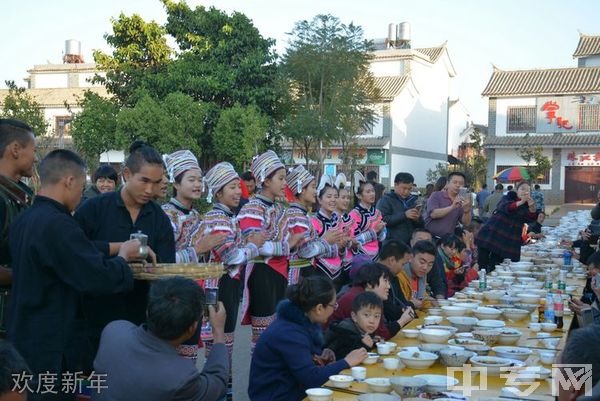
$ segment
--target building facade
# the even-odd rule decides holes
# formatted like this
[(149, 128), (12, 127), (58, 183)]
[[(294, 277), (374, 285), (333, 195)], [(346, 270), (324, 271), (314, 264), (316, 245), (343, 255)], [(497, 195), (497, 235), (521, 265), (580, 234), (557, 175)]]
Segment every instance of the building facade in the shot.
[(543, 154), (551, 160), (552, 168), (537, 180), (546, 196), (546, 204), (558, 204), (575, 202), (586, 203), (596, 202), (598, 192), (600, 188), (600, 36), (580, 35), (580, 39), (573, 57), (577, 59), (578, 67), (568, 68), (506, 71), (495, 68), (482, 96), (489, 97), (488, 133), (485, 144), (488, 154), (488, 185), (493, 185), (492, 176), (506, 167), (526, 165), (525, 161), (519, 156), (519, 149), (530, 146), (542, 148)]

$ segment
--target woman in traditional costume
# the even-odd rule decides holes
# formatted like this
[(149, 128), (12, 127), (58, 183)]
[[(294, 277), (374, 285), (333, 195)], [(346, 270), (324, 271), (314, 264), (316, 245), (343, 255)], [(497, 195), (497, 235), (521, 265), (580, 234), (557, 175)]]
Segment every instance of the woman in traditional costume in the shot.
[(359, 244), (353, 250), (354, 254), (365, 254), (374, 260), (377, 256), (379, 249), (379, 242), (383, 241), (386, 235), (385, 228), (385, 222), (382, 221), (382, 216), (379, 210), (375, 208), (375, 190), (372, 183), (360, 180), (356, 188), (356, 205), (349, 215), (354, 223), (354, 237)]

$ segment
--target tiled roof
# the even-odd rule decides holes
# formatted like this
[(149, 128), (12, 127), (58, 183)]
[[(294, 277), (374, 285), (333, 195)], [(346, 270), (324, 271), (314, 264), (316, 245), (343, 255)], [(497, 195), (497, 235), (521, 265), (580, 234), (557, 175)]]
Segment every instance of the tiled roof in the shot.
[(593, 36), (585, 35), (581, 34), (579, 42), (574, 54), (572, 56), (576, 58), (589, 56), (594, 55), (600, 55), (600, 36)]
[(496, 136), (487, 136), (484, 142), (484, 146), (490, 148), (502, 148), (524, 146), (530, 145), (533, 146), (546, 146), (569, 147), (579, 147), (600, 146), (600, 135), (594, 134), (534, 134), (527, 136), (516, 135)]
[(385, 101), (389, 101), (396, 97), (402, 90), (410, 78), (408, 74), (406, 74), (399, 76), (394, 76), (374, 77), (374, 81), (375, 86), (379, 89), (379, 94), (381, 99)]
[[(85, 88), (43, 88), (27, 89), (26, 93), (31, 95), (42, 106), (48, 107), (51, 106), (56, 106), (63, 107), (65, 101), (72, 106), (77, 104), (80, 99), (82, 99), (85, 91), (89, 90), (103, 97), (108, 97), (105, 87), (87, 87)], [(2, 103), (9, 92), (7, 88), (0, 90), (0, 103)]]
[[(374, 149), (381, 149), (388, 145), (390, 138), (388, 137), (357, 137), (357, 144), (362, 147)], [(292, 148), (292, 141), (286, 140), (281, 143), (282, 149), (288, 150)], [(328, 147), (331, 149), (341, 149), (341, 144), (337, 143), (333, 143)]]
[(506, 71), (495, 69), (482, 95), (490, 97), (502, 97), (531, 95), (588, 94), (600, 92), (600, 67), (589, 67), (585, 68), (571, 68), (528, 70)]
[(426, 55), (430, 58), (432, 63), (435, 63), (440, 57), (447, 43), (445, 41), (441, 46), (437, 47), (425, 48), (417, 48), (413, 50), (415, 50)]
[(394, 48), (382, 49), (378, 49), (373, 52), (374, 59), (386, 59), (390, 58), (399, 59), (403, 59), (417, 57), (421, 58), (431, 63), (436, 63), (442, 54), (444, 49), (446, 48), (447, 42), (437, 47), (423, 48), (396, 49)]

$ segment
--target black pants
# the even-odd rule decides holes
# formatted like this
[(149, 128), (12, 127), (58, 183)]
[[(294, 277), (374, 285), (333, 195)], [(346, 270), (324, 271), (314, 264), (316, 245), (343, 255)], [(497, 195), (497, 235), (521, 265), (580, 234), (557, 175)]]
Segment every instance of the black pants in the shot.
[(266, 264), (262, 263), (256, 263), (253, 268), (251, 275), (248, 279), (248, 284), (250, 295), (249, 315), (257, 317), (266, 317), (275, 314), (277, 305), (285, 296), (287, 285), (287, 278), (274, 270)]
[(219, 293), (218, 298), (223, 304), (226, 311), (226, 320), (224, 329), (225, 333), (231, 333), (235, 331), (236, 324), (238, 316), (239, 305), (241, 297), (241, 293), (240, 290), (241, 284), (240, 280), (233, 278), (228, 274), (224, 274), (220, 279), (218, 284), (219, 288)]
[(480, 247), (478, 249), (479, 254), (478, 255), (478, 261), (479, 267), (485, 269), (488, 273), (494, 270), (496, 265), (501, 264), (504, 258), (501, 256), (486, 248)]

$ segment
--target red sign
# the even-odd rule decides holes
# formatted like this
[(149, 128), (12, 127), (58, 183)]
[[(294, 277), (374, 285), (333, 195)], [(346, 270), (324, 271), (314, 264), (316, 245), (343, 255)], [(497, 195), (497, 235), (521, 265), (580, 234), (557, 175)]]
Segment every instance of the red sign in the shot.
[(546, 112), (547, 125), (552, 125), (555, 119), (556, 120), (556, 124), (560, 129), (570, 130), (574, 127), (569, 123), (569, 120), (555, 114), (560, 109), (560, 105), (555, 101), (546, 101), (541, 108), (541, 111)]

